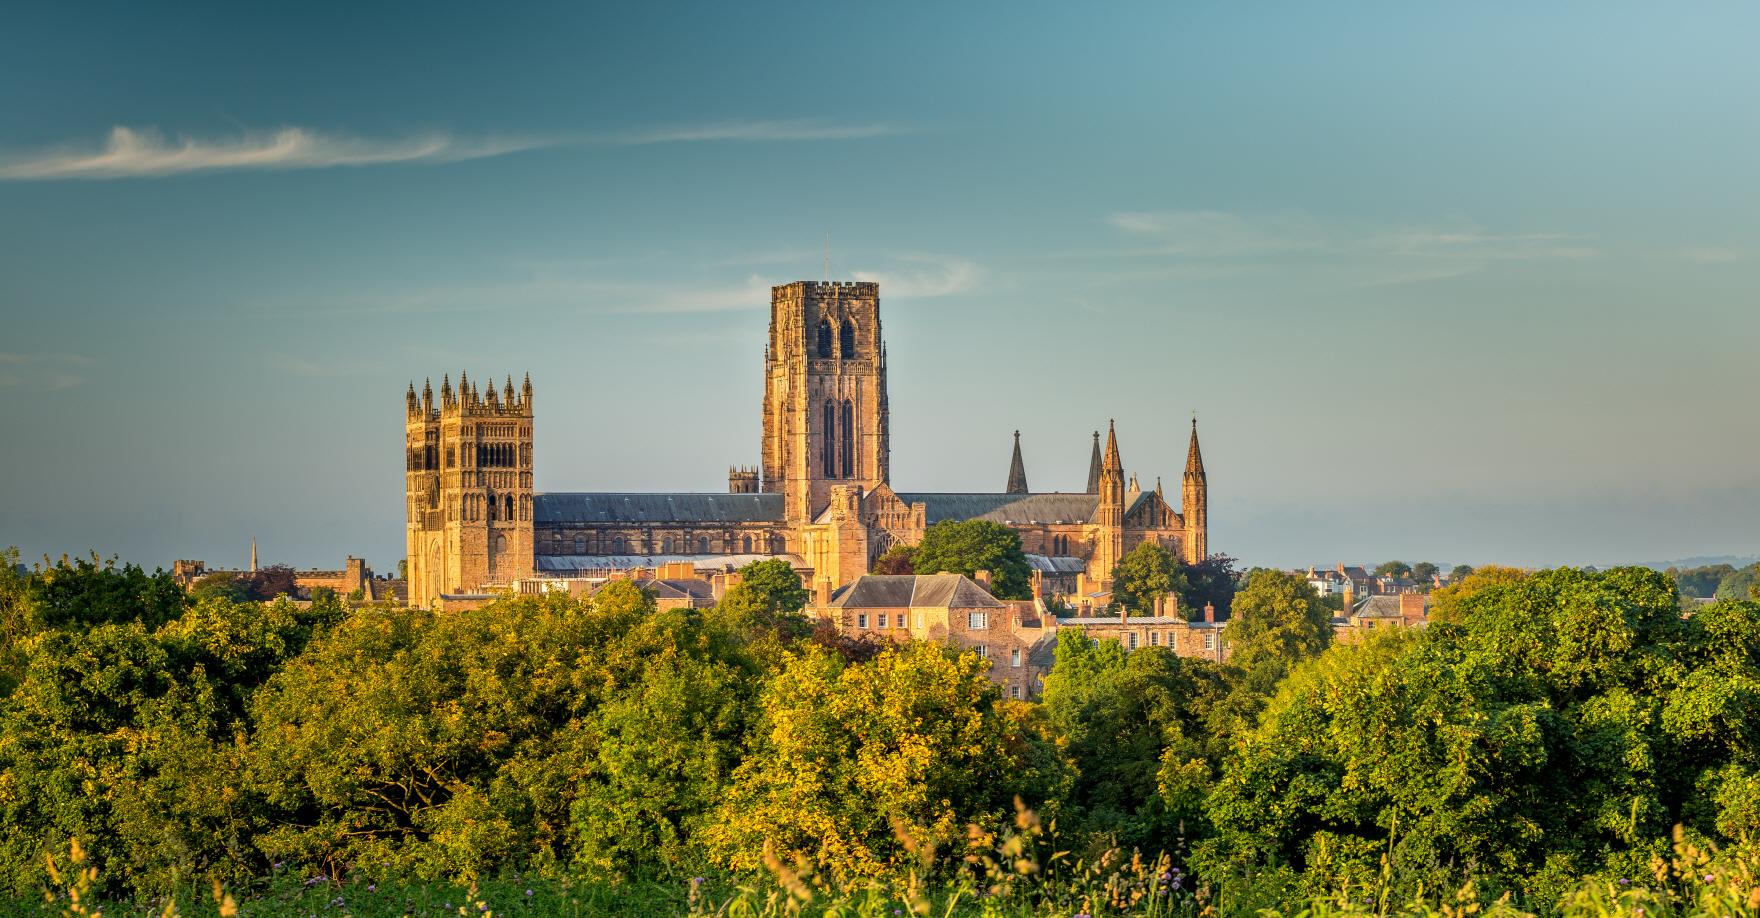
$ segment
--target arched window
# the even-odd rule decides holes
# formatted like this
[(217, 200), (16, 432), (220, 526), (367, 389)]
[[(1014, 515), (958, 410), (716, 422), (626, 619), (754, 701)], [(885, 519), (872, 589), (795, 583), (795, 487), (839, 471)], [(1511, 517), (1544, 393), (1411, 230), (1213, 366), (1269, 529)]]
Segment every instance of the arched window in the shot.
[(497, 553), (504, 553), (507, 549), (507, 539), (505, 534), (497, 534), (495, 544), (495, 549)]
[(836, 407), (834, 402), (828, 400), (824, 403), (823, 414), (822, 455), (822, 465), (823, 475), (828, 478), (836, 477)]
[(708, 554), (710, 549), (709, 539), (705, 537), (698, 537), (698, 554)]
[(673, 541), (671, 537), (665, 537), (663, 541), (662, 553), (669, 554), (673, 552)]
[(842, 359), (854, 359), (856, 355), (856, 330), (853, 322), (846, 322), (841, 325), (840, 332), (840, 351)]
[(817, 328), (817, 344), (816, 353), (818, 357), (827, 358), (833, 356), (834, 337), (832, 327), (828, 320), (821, 318)]
[(752, 551), (752, 540), (750, 536), (745, 536), (743, 539), (743, 553), (750, 554)]
[(627, 554), (627, 542), (624, 537), (618, 536), (613, 540), (614, 550), (617, 554)]
[(491, 494), (488, 501), (488, 520), (492, 522), (496, 520), (496, 515), (497, 503)]
[(507, 495), (504, 500), (504, 519), (511, 520), (515, 519), (513, 499), (511, 495)]
[(574, 546), (574, 554), (581, 555), (586, 554), (586, 539), (582, 536), (577, 535), (573, 540)]
[(854, 438), (853, 406), (851, 400), (845, 399), (841, 406), (840, 441), (841, 447), (841, 477), (846, 478), (853, 477)]

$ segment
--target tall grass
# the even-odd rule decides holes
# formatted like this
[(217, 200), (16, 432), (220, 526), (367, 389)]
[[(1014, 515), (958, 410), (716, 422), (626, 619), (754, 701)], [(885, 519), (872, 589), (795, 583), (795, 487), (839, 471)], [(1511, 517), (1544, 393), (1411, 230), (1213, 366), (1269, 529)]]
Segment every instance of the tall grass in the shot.
[[(1048, 834), (1034, 814), (1022, 808), (1012, 829), (995, 835), (972, 826), (964, 848), (945, 859), (894, 829), (918, 863), (892, 878), (838, 884), (801, 861), (789, 865), (767, 850), (765, 875), (735, 879), (716, 877), (611, 884), (511, 875), (469, 884), (372, 878), (362, 871), (341, 877), (278, 870), (245, 889), (194, 891), (144, 902), (97, 903), (92, 894), (97, 878), (76, 841), (64, 857), (48, 859), (53, 887), (40, 902), (0, 903), (0, 915), (78, 918), (242, 918), (334, 918), (562, 916), (569, 918), (633, 915), (691, 918), (1220, 918), (1533, 918), (1537, 913), (1516, 907), (1507, 892), (1493, 900), (1473, 886), (1394, 899), (1384, 880), (1266, 909), (1222, 900), (1208, 884), (1193, 884), (1170, 855), (1150, 859), (1114, 848), (1089, 858), (1047, 849)], [(1670, 857), (1653, 859), (1648, 877), (1586, 878), (1570, 893), (1540, 914), (1584, 918), (1760, 918), (1760, 859), (1751, 850), (1723, 851), (1691, 843), (1677, 830)]]

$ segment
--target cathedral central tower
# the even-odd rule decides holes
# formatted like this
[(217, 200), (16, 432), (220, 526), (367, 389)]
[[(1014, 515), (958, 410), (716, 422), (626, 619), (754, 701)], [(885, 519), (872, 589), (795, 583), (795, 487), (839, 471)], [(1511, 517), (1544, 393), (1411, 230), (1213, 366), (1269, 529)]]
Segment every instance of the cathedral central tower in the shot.
[(858, 485), (868, 490), (888, 480), (889, 451), (885, 361), (876, 282), (795, 282), (772, 289), (772, 314), (766, 351), (762, 469), (762, 491), (785, 495), (785, 518), (791, 525), (811, 521), (827, 507), (833, 486)]

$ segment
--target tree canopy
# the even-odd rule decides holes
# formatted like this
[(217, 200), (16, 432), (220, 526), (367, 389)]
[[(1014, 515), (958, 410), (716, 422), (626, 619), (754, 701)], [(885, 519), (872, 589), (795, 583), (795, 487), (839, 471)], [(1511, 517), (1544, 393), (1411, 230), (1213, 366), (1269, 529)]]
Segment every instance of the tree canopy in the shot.
[(916, 574), (952, 572), (971, 576), (981, 570), (989, 571), (992, 578), (992, 591), (999, 599), (1030, 599), (1030, 571), (1018, 534), (1006, 526), (986, 520), (948, 521), (930, 524), (911, 558)]

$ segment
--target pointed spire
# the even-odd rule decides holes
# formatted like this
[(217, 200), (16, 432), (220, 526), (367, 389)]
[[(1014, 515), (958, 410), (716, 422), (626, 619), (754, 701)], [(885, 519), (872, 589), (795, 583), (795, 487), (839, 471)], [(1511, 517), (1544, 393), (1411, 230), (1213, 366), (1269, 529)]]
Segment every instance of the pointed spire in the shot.
[(1091, 494), (1097, 494), (1099, 489), (1099, 482), (1102, 465), (1102, 455), (1099, 440), (1100, 433), (1094, 430), (1090, 466), (1085, 492)]
[(408, 387), (406, 395), (406, 413), (413, 416), (418, 410), (418, 405), (416, 393), (414, 389), (412, 380)]
[(1014, 434), (1013, 452), (1007, 482), (1006, 493), (1013, 494), (1028, 494), (1028, 489), (1020, 443), (1020, 431), (1016, 430)]
[(1205, 474), (1200, 449), (1195, 416), (1193, 417), (1185, 474), (1186, 478), (1203, 478)]
[(448, 408), (452, 404), (454, 395), (448, 374), (443, 374), (443, 381), (441, 389), (441, 399), (443, 408)]
[(1114, 420), (1109, 419), (1109, 427), (1104, 462), (1104, 469), (1118, 472), (1122, 476), (1123, 468), (1117, 443)]
[(507, 375), (505, 380), (504, 391), (504, 403), (511, 406), (515, 403), (514, 389), (511, 380), (511, 376)]
[(258, 554), (256, 538), (253, 536), (251, 540), (250, 565), (250, 571), (255, 572), (258, 568)]
[(1136, 473), (1132, 472), (1129, 479), (1128, 490), (1131, 494), (1140, 493), (1141, 489), (1137, 478)]
[(1156, 480), (1155, 491), (1158, 497), (1165, 499), (1165, 496), (1163, 487), (1161, 477), (1157, 476)]

